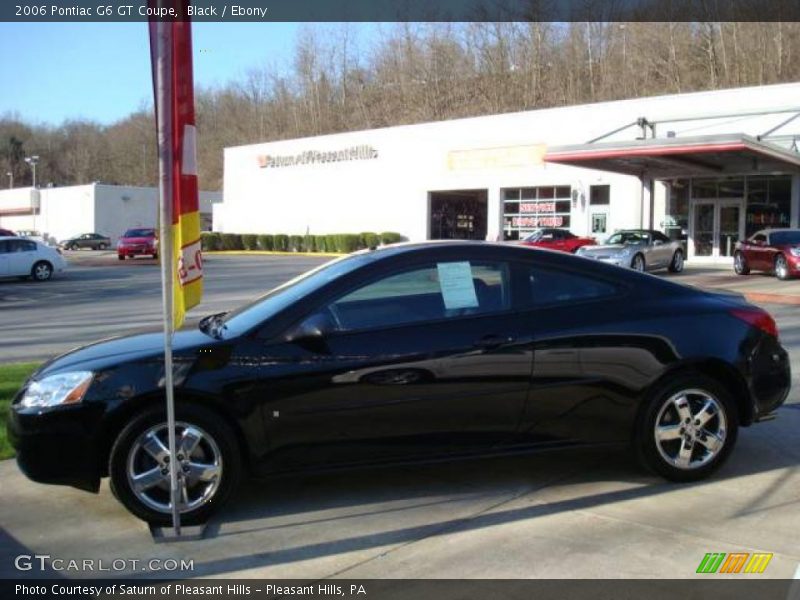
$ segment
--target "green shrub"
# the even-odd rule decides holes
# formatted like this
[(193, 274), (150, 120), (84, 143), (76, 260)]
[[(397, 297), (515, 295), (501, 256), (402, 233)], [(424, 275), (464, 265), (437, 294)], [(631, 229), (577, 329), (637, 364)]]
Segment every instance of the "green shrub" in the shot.
[(335, 236), (336, 240), (336, 246), (337, 252), (344, 253), (350, 253), (356, 251), (359, 247), (361, 237), (356, 234), (338, 234)]
[(360, 237), (360, 248), (376, 248), (380, 243), (380, 239), (379, 235), (373, 232), (362, 232), (359, 237)]
[(308, 234), (306, 234), (303, 239), (303, 252), (315, 252), (315, 236)]
[(288, 251), (289, 247), (289, 236), (285, 234), (275, 234), (273, 237), (273, 244), (274, 250), (283, 252)]
[(251, 251), (258, 250), (258, 236), (253, 234), (242, 234), (242, 242), (245, 249)]
[(402, 235), (396, 232), (382, 232), (380, 235), (380, 239), (382, 244), (392, 244), (400, 242), (404, 239)]
[(303, 237), (299, 235), (290, 235), (289, 238), (289, 251), (294, 252), (298, 252), (302, 251), (303, 245)]
[(337, 242), (336, 240), (337, 236), (333, 234), (328, 234), (325, 236), (326, 242), (326, 252), (339, 252)]
[(203, 251), (213, 251), (220, 250), (222, 244), (221, 241), (221, 235), (216, 232), (202, 232), (201, 235), (201, 247)]
[(224, 233), (222, 235), (222, 250), (243, 250), (244, 248), (242, 237), (240, 234)]
[(315, 252), (328, 252), (326, 244), (326, 236), (322, 235), (314, 235), (315, 241)]
[(260, 250), (267, 251), (271, 251), (274, 247), (274, 243), (273, 236), (269, 234), (263, 235), (258, 235), (258, 245)]

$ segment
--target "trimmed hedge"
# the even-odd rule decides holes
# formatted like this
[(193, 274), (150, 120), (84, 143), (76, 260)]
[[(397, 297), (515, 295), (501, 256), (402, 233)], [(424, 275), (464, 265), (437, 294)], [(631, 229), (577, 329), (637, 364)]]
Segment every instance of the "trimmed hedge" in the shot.
[(401, 234), (394, 232), (383, 232), (379, 234), (372, 232), (363, 232), (359, 234), (290, 235), (284, 234), (241, 234), (210, 232), (202, 232), (201, 237), (202, 249), (207, 251), (222, 250), (254, 250), (285, 252), (303, 252), (348, 253), (367, 248), (375, 248), (382, 244), (396, 243), (405, 240)]

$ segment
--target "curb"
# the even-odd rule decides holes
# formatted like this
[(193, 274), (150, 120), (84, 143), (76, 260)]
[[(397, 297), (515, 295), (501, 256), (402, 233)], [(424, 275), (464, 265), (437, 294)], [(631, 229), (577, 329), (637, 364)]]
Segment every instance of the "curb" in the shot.
[(790, 305), (800, 305), (800, 296), (783, 294), (761, 293), (745, 293), (746, 300), (756, 303), (766, 303)]
[(308, 257), (336, 257), (345, 256), (345, 254), (339, 253), (315, 252), (290, 252), (268, 251), (241, 251), (237, 250), (225, 251), (220, 251), (203, 251), (203, 255), (218, 255), (241, 256), (255, 255), (276, 256), (295, 257), (299, 256)]

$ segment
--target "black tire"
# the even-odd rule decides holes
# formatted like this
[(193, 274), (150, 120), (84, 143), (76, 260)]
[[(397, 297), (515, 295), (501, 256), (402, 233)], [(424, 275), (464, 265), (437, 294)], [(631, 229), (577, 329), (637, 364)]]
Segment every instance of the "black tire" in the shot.
[(42, 260), (35, 263), (31, 270), (31, 278), (35, 281), (47, 281), (52, 277), (53, 269), (52, 264), (47, 261)]
[(123, 255), (118, 255), (118, 260), (125, 260), (126, 257)]
[(778, 254), (775, 259), (774, 264), (774, 271), (776, 276), (779, 280), (784, 281), (791, 279), (791, 274), (789, 268), (788, 262), (783, 254)]
[(646, 262), (644, 257), (641, 253), (637, 253), (632, 259), (631, 264), (631, 268), (637, 271), (642, 272), (646, 272)]
[(158, 253), (154, 253), (153, 255), (152, 253), (152, 258), (156, 260), (158, 259)]
[(74, 244), (71, 244), (67, 249), (72, 251), (76, 251), (78, 250), (78, 246)]
[[(634, 445), (640, 461), (645, 467), (668, 480), (679, 482), (696, 481), (707, 477), (727, 460), (736, 442), (738, 431), (738, 413), (735, 402), (727, 388), (714, 379), (700, 373), (688, 372), (670, 378), (651, 392), (643, 408), (634, 436)], [(683, 392), (696, 391), (684, 396), (694, 418), (695, 407), (704, 405), (709, 397), (716, 401), (714, 416), (698, 428), (703, 432), (719, 426), (724, 434), (716, 452), (712, 454), (703, 442), (695, 441), (684, 446), (684, 435), (686, 424), (679, 416), (672, 399), (677, 396), (679, 404)], [(679, 452), (685, 447), (689, 448), (689, 467), (681, 467), (669, 461), (667, 450), (670, 446)], [(662, 430), (676, 428), (680, 434), (676, 440), (656, 442), (656, 425)], [(709, 436), (701, 433), (705, 440), (709, 442)], [(713, 437), (720, 435), (718, 430)], [(694, 421), (691, 426), (697, 427)]]
[(97, 250), (101, 250), (101, 251), (106, 249), (106, 245), (105, 243), (101, 243), (97, 246)]
[(676, 250), (668, 267), (668, 271), (672, 273), (681, 273), (684, 269), (684, 259), (682, 250), (678, 249), (680, 250)]
[(746, 258), (742, 252), (738, 251), (734, 255), (734, 270), (736, 274), (743, 276), (747, 275), (751, 272), (748, 264)]
[[(176, 421), (179, 425), (179, 436), (184, 425), (192, 426), (201, 432), (216, 445), (210, 452), (219, 452), (221, 474), (212, 493), (196, 507), (189, 511), (181, 513), (181, 523), (187, 525), (204, 523), (226, 503), (238, 485), (242, 471), (240, 450), (234, 433), (224, 420), (215, 413), (199, 405), (187, 404), (176, 407)], [(172, 521), (171, 512), (167, 505), (158, 510), (136, 495), (128, 475), (128, 460), (135, 461), (138, 456), (150, 457), (141, 454), (142, 448), (139, 442), (142, 435), (154, 428), (162, 428), (163, 445), (167, 447), (166, 434), (166, 411), (160, 407), (154, 407), (137, 416), (119, 433), (112, 447), (109, 459), (110, 487), (116, 498), (135, 516), (153, 525), (170, 525)], [(168, 500), (170, 492), (159, 484), (148, 488), (148, 495)], [(204, 460), (193, 453), (194, 460)], [(202, 451), (201, 443), (194, 452)], [(155, 460), (151, 458), (152, 463), (159, 469)], [(134, 458), (130, 454), (135, 447)], [(200, 486), (211, 484), (203, 482)]]

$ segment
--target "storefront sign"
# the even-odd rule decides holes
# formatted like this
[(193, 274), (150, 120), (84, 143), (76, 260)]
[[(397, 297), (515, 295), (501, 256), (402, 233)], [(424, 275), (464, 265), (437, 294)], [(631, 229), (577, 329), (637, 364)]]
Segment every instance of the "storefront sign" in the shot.
[(291, 166), (359, 160), (377, 159), (378, 155), (378, 150), (369, 145), (359, 145), (339, 150), (329, 151), (307, 151), (292, 155), (259, 155), (257, 159), (260, 168), (273, 168)]
[(543, 144), (515, 146), (452, 151), (448, 153), (447, 162), (448, 170), (470, 170), (496, 168), (533, 166), (542, 165), (547, 146)]
[(521, 213), (556, 213), (556, 202), (522, 202), (519, 209)]
[(512, 227), (528, 228), (531, 227), (560, 227), (564, 226), (564, 216), (546, 216), (542, 217), (512, 217)]

